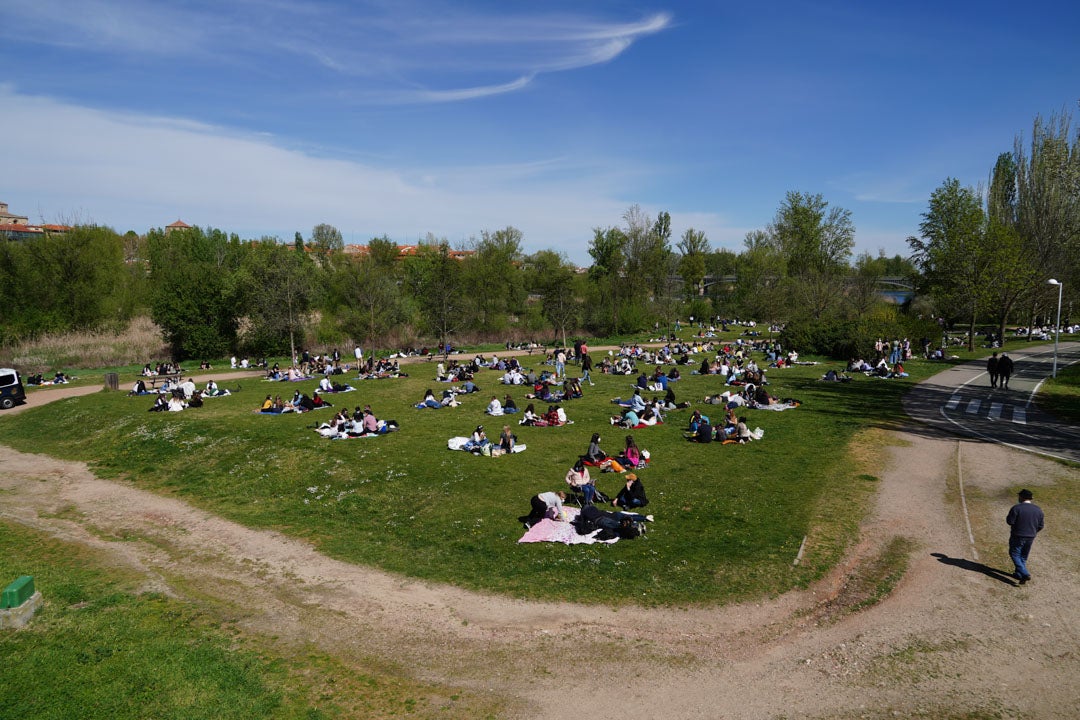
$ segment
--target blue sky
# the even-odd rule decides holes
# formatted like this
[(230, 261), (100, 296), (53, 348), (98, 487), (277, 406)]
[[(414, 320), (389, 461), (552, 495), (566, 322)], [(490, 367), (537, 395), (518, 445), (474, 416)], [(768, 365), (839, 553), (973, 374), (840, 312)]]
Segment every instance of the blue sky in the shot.
[(725, 2), (505, 2), (409, 0), (297, 2), (269, 1), (0, 0), (0, 201), (37, 222), (92, 222), (139, 233), (177, 220), (254, 237), (276, 235), (287, 241), (325, 221), (355, 244), (383, 234), (400, 243), (415, 242), (429, 232), (456, 245), (511, 224), (523, 231), (526, 252), (550, 247), (585, 265), (592, 228), (619, 225), (628, 206), (671, 213), (676, 239), (688, 227), (705, 231), (713, 247), (740, 250), (746, 232), (767, 226), (788, 190), (822, 194), (830, 204), (852, 210), (858, 252), (905, 254), (931, 192), (951, 175), (972, 186), (985, 181), (997, 156), (1030, 130), (1035, 114), (1080, 113), (1080, 4), (1073, 2)]

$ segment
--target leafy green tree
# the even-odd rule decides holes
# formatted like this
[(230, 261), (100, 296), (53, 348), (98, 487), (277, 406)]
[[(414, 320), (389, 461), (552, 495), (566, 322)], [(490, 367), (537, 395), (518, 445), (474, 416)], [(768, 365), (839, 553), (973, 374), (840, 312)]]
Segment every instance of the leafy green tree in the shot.
[(1015, 157), (1012, 153), (1001, 153), (998, 158), (991, 175), (986, 201), (987, 235), (987, 249), (991, 266), (989, 273), (994, 280), (987, 289), (987, 314), (997, 320), (999, 336), (1003, 338), (1008, 319), (1025, 296), (1030, 296), (1037, 286), (1038, 268), (1032, 261), (1032, 256), (1027, 252), (1018, 227), (1019, 214), (1018, 197), (1018, 169)]
[(398, 274), (400, 257), (400, 252), (397, 245), (385, 236), (371, 239), (368, 244), (368, 257), (380, 271), (396, 275)]
[(878, 291), (880, 280), (886, 276), (886, 259), (882, 256), (874, 259), (869, 253), (862, 253), (856, 259), (851, 277), (849, 279), (844, 297), (844, 303), (850, 316), (859, 319), (866, 317), (881, 301)]
[(737, 280), (734, 291), (729, 298), (735, 315), (764, 319), (776, 319), (784, 311), (778, 299), (778, 288), (783, 273), (784, 259), (770, 240), (769, 235), (764, 231), (759, 230), (748, 232), (744, 239), (744, 249), (738, 256), (738, 261), (735, 273)]
[(235, 281), (245, 247), (235, 240), (231, 240), (220, 230), (192, 228), (165, 233), (158, 229), (147, 234), (151, 287), (151, 317), (161, 328), (175, 359), (222, 357), (236, 347), (240, 311), (239, 292)]
[(833, 274), (846, 272), (854, 242), (854, 226), (851, 219), (851, 212), (841, 208), (830, 208), (821, 194), (813, 195), (789, 191), (768, 230), (769, 241), (775, 249), (785, 260), (785, 274), (790, 277), (817, 273)]
[(433, 237), (429, 237), (429, 241), (420, 245), (417, 254), (406, 261), (405, 272), (405, 283), (418, 305), (424, 327), (439, 339), (445, 348), (452, 336), (465, 322), (467, 305), (460, 277), (461, 263), (451, 256), (448, 242), (444, 239), (435, 241)]
[(344, 248), (343, 236), (336, 227), (323, 223), (315, 226), (312, 231), (311, 238), (311, 246), (315, 252), (319, 262), (324, 266), (332, 265), (334, 259)]
[(263, 238), (259, 243), (252, 246), (242, 255), (238, 291), (248, 322), (245, 344), (258, 354), (265, 355), (288, 350), (291, 358), (297, 357), (297, 339), (304, 339), (318, 284), (316, 277), (317, 269), (306, 255), (280, 243), (274, 238)]
[(465, 295), (471, 307), (470, 315), (478, 329), (489, 332), (506, 330), (509, 313), (518, 314), (522, 310), (525, 297), (521, 267), (523, 256), (521, 249), (522, 233), (516, 228), (509, 227), (493, 232), (483, 231), (479, 241), (473, 243), (473, 254), (463, 261), (461, 274)]
[(679, 262), (679, 273), (683, 280), (687, 297), (704, 294), (704, 280), (706, 272), (706, 258), (711, 252), (710, 244), (705, 233), (689, 227), (683, 234), (677, 246), (681, 254)]
[(567, 330), (576, 326), (580, 319), (581, 305), (576, 268), (563, 256), (551, 250), (542, 250), (531, 256), (527, 263), (531, 270), (529, 288), (540, 297), (543, 317), (550, 323), (557, 336), (561, 336), (561, 344), (567, 347)]
[(907, 241), (913, 252), (912, 259), (921, 272), (927, 287), (939, 308), (953, 308), (968, 321), (968, 346), (971, 351), (974, 346), (974, 331), (979, 308), (985, 306), (987, 285), (995, 279), (990, 274), (992, 266), (985, 229), (985, 216), (980, 199), (972, 188), (961, 186), (958, 180), (949, 177), (932, 195), (920, 226), (921, 238), (909, 237)]
[(406, 319), (406, 300), (402, 296), (400, 281), (396, 277), (397, 261), (391, 260), (388, 266), (384, 254), (369, 252), (368, 256), (343, 263), (335, 268), (330, 284), (332, 297), (332, 310), (341, 328), (352, 338), (371, 344), (388, 344), (390, 333)]
[(1018, 135), (1014, 143), (1016, 178), (1015, 230), (1033, 267), (1038, 269), (1030, 295), (1029, 324), (1039, 310), (1039, 303), (1048, 301), (1044, 283), (1050, 277), (1066, 282), (1066, 289), (1075, 288), (1080, 280), (1080, 163), (1080, 137), (1071, 131), (1071, 115), (1062, 113), (1045, 120), (1040, 116), (1035, 117), (1029, 146), (1025, 146), (1023, 137)]
[(589, 278), (593, 284), (595, 295), (594, 301), (589, 305), (599, 313), (597, 327), (601, 334), (617, 334), (622, 331), (620, 316), (628, 294), (625, 289), (627, 237), (619, 228), (594, 228), (594, 234), (588, 250), (593, 262), (589, 270)]
[(0, 240), (0, 268), (4, 280), (0, 285), (0, 338), (32, 337), (44, 332), (65, 332), (78, 329), (97, 329), (108, 323), (117, 323), (127, 320), (142, 302), (145, 283), (140, 265), (130, 266), (124, 263), (128, 240), (107, 227), (79, 225), (64, 233), (45, 233), (40, 237), (23, 240)]

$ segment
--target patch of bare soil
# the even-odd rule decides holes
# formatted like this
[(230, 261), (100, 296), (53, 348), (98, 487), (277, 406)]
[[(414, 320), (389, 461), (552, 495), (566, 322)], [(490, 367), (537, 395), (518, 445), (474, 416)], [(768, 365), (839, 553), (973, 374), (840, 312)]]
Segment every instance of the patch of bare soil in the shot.
[[(991, 569), (1009, 570), (1004, 519), (1015, 484), (1075, 480), (1075, 472), (1041, 459), (995, 446), (914, 434), (887, 450), (891, 459), (881, 477), (877, 505), (849, 559), (813, 589), (759, 602), (718, 608), (664, 609), (621, 608), (518, 601), (420, 582), (325, 558), (301, 541), (237, 525), (175, 500), (95, 477), (82, 465), (0, 448), (0, 515), (63, 539), (101, 548), (119, 563), (142, 570), (150, 588), (211, 605), (238, 625), (289, 643), (310, 643), (345, 660), (404, 668), (418, 678), (507, 697), (520, 717), (726, 718), (949, 717), (1074, 717), (1080, 704), (1080, 636), (1074, 536), (1054, 530), (1055, 510), (1047, 506), (1048, 530), (1037, 540), (1032, 558), (1035, 582), (1016, 587)], [(866, 611), (836, 613), (853, 578), (897, 536), (914, 541), (908, 571), (890, 596)], [(967, 490), (967, 509), (977, 538), (972, 546), (958, 495), (960, 479)]]

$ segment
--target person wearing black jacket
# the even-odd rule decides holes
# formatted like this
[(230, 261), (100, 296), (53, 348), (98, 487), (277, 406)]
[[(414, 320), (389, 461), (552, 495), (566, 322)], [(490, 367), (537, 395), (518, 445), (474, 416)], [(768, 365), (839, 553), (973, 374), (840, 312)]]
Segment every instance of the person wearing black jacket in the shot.
[(998, 354), (995, 350), (987, 361), (987, 370), (992, 388), (996, 388), (999, 374), (999, 361)]
[(1021, 585), (1032, 579), (1026, 565), (1027, 559), (1035, 537), (1044, 528), (1044, 515), (1042, 510), (1032, 502), (1033, 494), (1029, 489), (1022, 489), (1018, 495), (1018, 502), (1012, 506), (1005, 520), (1010, 527), (1009, 552), (1015, 567), (1014, 575)]
[(629, 473), (625, 476), (626, 486), (620, 490), (616, 497), (612, 502), (612, 505), (625, 509), (629, 509), (645, 507), (648, 503), (643, 484), (634, 473)]
[(1009, 380), (1014, 368), (1013, 360), (1004, 351), (998, 361), (997, 368), (998, 377), (1001, 387), (1006, 390), (1009, 390)]

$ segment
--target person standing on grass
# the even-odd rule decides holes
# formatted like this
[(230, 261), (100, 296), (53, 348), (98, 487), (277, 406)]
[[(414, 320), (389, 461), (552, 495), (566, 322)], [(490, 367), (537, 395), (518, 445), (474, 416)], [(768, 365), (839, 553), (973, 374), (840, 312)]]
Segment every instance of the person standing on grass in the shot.
[(1009, 553), (1015, 567), (1014, 575), (1021, 585), (1032, 579), (1027, 567), (1027, 559), (1036, 535), (1044, 528), (1044, 515), (1042, 509), (1033, 503), (1033, 493), (1027, 489), (1021, 489), (1018, 495), (1018, 502), (1012, 506), (1005, 521), (1011, 528), (1009, 543)]
[(998, 354), (995, 350), (987, 361), (986, 369), (990, 380), (991, 388), (996, 388), (997, 386), (998, 377), (999, 369), (998, 371), (999, 361)]
[(997, 367), (999, 383), (1004, 390), (1009, 390), (1009, 380), (1014, 369), (1014, 365), (1013, 361), (1006, 352), (1002, 352), (1001, 356), (999, 359)]

